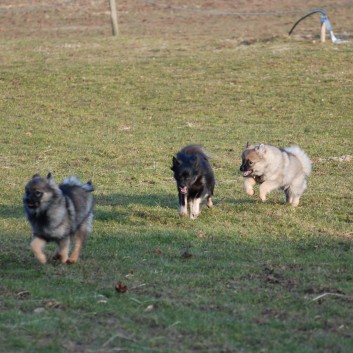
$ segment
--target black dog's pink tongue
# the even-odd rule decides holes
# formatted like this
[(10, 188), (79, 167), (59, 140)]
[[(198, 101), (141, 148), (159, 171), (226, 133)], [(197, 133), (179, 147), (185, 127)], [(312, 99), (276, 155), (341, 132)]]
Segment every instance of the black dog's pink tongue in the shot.
[(187, 187), (185, 186), (180, 189), (181, 193), (186, 194), (187, 192)]

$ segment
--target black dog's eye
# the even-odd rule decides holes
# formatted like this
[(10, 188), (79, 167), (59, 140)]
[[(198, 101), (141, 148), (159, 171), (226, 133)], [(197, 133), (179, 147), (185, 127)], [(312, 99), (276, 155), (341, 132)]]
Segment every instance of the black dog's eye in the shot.
[(37, 190), (36, 190), (34, 194), (37, 198), (40, 198), (41, 197), (43, 193)]
[(252, 161), (248, 161), (248, 162), (251, 167), (254, 163)]

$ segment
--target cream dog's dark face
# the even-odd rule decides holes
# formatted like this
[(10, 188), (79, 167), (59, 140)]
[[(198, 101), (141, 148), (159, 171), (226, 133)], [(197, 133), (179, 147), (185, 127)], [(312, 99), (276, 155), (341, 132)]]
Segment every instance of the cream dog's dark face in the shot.
[(242, 164), (240, 170), (242, 173), (243, 177), (251, 177), (260, 176), (263, 174), (266, 164), (266, 149), (265, 145), (262, 144), (258, 145), (247, 145), (245, 149), (242, 154)]

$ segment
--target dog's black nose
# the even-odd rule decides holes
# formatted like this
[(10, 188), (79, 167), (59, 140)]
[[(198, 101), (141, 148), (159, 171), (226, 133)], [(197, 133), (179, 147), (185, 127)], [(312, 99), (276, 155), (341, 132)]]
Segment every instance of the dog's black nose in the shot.
[(244, 168), (242, 164), (240, 167), (240, 171), (244, 171)]

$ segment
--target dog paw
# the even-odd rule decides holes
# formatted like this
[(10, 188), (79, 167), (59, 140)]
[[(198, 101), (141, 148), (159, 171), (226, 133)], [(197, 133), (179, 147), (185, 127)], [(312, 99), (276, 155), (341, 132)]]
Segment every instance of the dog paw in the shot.
[(47, 263), (47, 260), (45, 256), (41, 257), (39, 257), (37, 258), (40, 263), (44, 265), (45, 264)]
[(73, 264), (79, 261), (77, 260), (79, 259), (70, 258), (66, 260), (66, 264)]
[(255, 194), (255, 190), (251, 189), (253, 190), (247, 190), (246, 193), (250, 196), (254, 196)]
[(55, 253), (52, 257), (53, 260), (56, 261), (60, 261), (62, 263), (66, 263), (68, 259), (68, 258), (58, 253), (56, 255)]
[(179, 213), (180, 217), (185, 218), (183, 217), (187, 217), (187, 213), (186, 213), (182, 212), (184, 213)]
[(212, 200), (208, 200), (207, 205), (208, 208), (210, 208), (214, 205), (213, 204)]
[(195, 220), (198, 216), (200, 214), (190, 214), (190, 218), (193, 220)]

